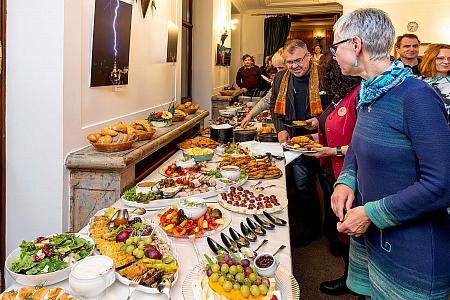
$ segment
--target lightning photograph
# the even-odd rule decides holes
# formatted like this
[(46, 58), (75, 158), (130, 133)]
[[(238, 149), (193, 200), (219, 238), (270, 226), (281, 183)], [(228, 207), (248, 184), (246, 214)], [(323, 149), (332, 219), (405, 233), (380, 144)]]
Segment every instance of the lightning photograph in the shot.
[(96, 0), (95, 5), (94, 26), (92, 44), (92, 54), (90, 87), (116, 85), (128, 85), (129, 58), (132, 9), (132, 5), (119, 0)]

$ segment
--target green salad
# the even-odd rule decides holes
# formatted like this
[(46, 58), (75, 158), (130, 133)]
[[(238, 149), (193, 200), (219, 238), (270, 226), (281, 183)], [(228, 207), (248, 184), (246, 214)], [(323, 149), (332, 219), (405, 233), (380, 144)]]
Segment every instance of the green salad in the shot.
[(12, 271), (22, 274), (31, 275), (35, 275), (53, 272), (61, 270), (86, 257), (89, 255), (93, 247), (88, 241), (71, 233), (64, 233), (48, 237), (38, 237), (37, 239), (30, 242), (24, 241), (20, 244), (21, 252), (20, 257), (15, 260), (12, 265)]
[(157, 200), (162, 198), (162, 194), (160, 193), (155, 193), (151, 192), (144, 194), (140, 193), (136, 193), (136, 186), (133, 187), (124, 192), (123, 197), (125, 200), (135, 202), (147, 204), (152, 201)]

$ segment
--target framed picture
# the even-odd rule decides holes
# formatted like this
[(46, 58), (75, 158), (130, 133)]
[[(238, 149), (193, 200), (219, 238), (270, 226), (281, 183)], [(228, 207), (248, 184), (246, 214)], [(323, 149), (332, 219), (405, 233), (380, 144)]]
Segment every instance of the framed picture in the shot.
[(128, 3), (118, 0), (95, 0), (95, 7), (91, 67), (90, 86), (92, 87), (128, 84), (130, 37), (131, 33), (132, 5)]
[(219, 44), (217, 44), (216, 64), (216, 65), (223, 66), (230, 66), (231, 64), (231, 48), (226, 47)]

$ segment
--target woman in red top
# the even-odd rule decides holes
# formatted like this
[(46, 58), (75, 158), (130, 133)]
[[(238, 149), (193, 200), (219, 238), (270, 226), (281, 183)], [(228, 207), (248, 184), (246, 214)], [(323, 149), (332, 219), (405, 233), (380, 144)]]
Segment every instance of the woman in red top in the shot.
[[(320, 158), (321, 165), (320, 180), (323, 191), (324, 189), (325, 207), (325, 231), (332, 232), (337, 235), (336, 224), (337, 220), (331, 209), (330, 197), (333, 191), (333, 186), (342, 169), (346, 152), (351, 141), (352, 135), (356, 122), (356, 100), (359, 88), (360, 78), (351, 77), (342, 75), (340, 68), (336, 61), (328, 54), (323, 56), (319, 63), (319, 80), (321, 88), (326, 94), (331, 103), (318, 118), (313, 118), (306, 121), (312, 124), (306, 128), (312, 130), (318, 128), (318, 142), (324, 146), (321, 148), (312, 148), (318, 152), (303, 154)], [(339, 239), (344, 245), (342, 254), (345, 264), (345, 271), (343, 276), (336, 280), (323, 282), (320, 286), (320, 290), (326, 294), (337, 295), (345, 294), (350, 292), (345, 283), (348, 269), (349, 239), (347, 235), (339, 234)]]

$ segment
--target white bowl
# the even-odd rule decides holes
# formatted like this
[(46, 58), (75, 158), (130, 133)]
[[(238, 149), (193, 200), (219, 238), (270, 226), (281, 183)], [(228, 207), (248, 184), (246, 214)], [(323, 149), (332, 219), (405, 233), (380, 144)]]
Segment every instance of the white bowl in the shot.
[(171, 119), (167, 121), (151, 121), (150, 123), (152, 127), (161, 128), (165, 127), (169, 127), (172, 123), (172, 119)]
[(69, 281), (70, 288), (78, 295), (86, 299), (99, 299), (100, 297), (108, 287), (114, 283), (115, 279), (115, 272), (113, 260), (107, 256), (98, 255), (89, 257), (75, 264), (70, 272)]
[(207, 206), (205, 202), (204, 203), (204, 199), (196, 197), (188, 197), (188, 198), (181, 200), (179, 204), (179, 208), (184, 210), (183, 211), (187, 218), (195, 220), (199, 218), (205, 214), (207, 210)]
[[(254, 262), (255, 268), (258, 274), (262, 276), (271, 277), (273, 277), (279, 265), (279, 261), (271, 254), (267, 252), (263, 252), (259, 254), (258, 254), (255, 259)], [(258, 266), (257, 263), (258, 259), (262, 256), (267, 256), (272, 258), (273, 260), (272, 264), (270, 266), (263, 268)]]
[(186, 160), (182, 160), (178, 159), (175, 163), (177, 167), (186, 168), (193, 167), (195, 164), (196, 163), (194, 159), (192, 158), (186, 158)]
[[(21, 250), (20, 246), (10, 253), (6, 259), (5, 264), (7, 270), (11, 277), (18, 283), (22, 285), (29, 286), (45, 285), (44, 286), (55, 284), (68, 278), (72, 267), (73, 266), (69, 266), (61, 270), (49, 273), (36, 275), (30, 275), (20, 274), (12, 271), (12, 265), (15, 260), (20, 256)], [(75, 233), (75, 235), (84, 239), (94, 246), (88, 256), (92, 255), (95, 243), (90, 237), (81, 234)], [(82, 261), (88, 257), (81, 260)]]
[(148, 192), (153, 192), (154, 187), (157, 183), (158, 182), (150, 181), (141, 181), (143, 182), (139, 182), (136, 186), (136, 194), (140, 193), (145, 194), (150, 193)]
[(237, 166), (224, 166), (220, 168), (221, 172), (221, 176), (225, 178), (227, 178), (231, 180), (236, 181), (240, 178), (241, 173), (241, 169)]
[(222, 109), (224, 110), (219, 110), (219, 114), (224, 117), (231, 117), (236, 115), (237, 111), (236, 110)]
[(216, 147), (215, 151), (217, 154), (221, 154), (225, 151), (225, 147), (224, 145), (220, 145)]

